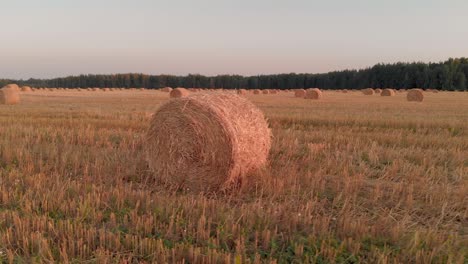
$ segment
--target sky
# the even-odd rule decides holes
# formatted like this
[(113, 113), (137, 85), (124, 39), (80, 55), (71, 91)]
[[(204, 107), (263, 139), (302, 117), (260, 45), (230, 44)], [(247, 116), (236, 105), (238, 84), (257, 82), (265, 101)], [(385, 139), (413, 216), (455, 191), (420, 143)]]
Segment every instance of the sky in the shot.
[(468, 57), (468, 0), (191, 0), (0, 0), (1, 19), (0, 28), (0, 78), (26, 79), (31, 78), (49, 78), (83, 74), (134, 73), (186, 75), (190, 73), (207, 75), (228, 74), (252, 75), (296, 72), (301, 73), (319, 73), (337, 70), (366, 68), (378, 63), (409, 62), (438, 62), (453, 57)]

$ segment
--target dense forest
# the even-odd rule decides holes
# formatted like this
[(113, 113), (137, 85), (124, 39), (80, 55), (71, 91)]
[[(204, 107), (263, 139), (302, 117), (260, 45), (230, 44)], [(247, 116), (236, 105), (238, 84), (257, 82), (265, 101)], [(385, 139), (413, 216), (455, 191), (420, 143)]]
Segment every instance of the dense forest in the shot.
[(97, 75), (92, 74), (51, 79), (12, 80), (0, 79), (0, 86), (13, 82), (34, 87), (132, 87), (159, 88), (164, 87), (222, 88), (229, 89), (245, 88), (250, 89), (284, 89), (317, 87), (323, 89), (358, 89), (370, 87), (379, 88), (389, 87), (398, 89), (405, 88), (429, 88), (445, 90), (468, 90), (468, 83), (466, 79), (468, 75), (468, 58), (452, 58), (444, 62), (434, 63), (408, 63), (378, 64), (369, 68), (358, 70), (344, 70), (318, 74), (300, 73), (278, 74), (251, 76), (229, 75), (207, 76), (192, 74), (185, 76), (163, 75), (151, 75), (131, 73), (127, 74)]

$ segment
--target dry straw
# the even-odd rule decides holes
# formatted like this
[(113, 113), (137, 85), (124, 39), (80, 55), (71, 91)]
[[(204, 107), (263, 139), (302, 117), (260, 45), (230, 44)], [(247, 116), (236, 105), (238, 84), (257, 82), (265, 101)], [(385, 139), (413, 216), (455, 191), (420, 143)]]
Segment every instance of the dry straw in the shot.
[(409, 101), (422, 102), (424, 100), (424, 96), (423, 91), (422, 89), (412, 89), (408, 91), (407, 96), (407, 100)]
[(0, 89), (0, 104), (3, 105), (12, 105), (17, 104), (20, 102), (19, 89), (13, 85), (8, 85)]
[(265, 89), (261, 91), (263, 92), (261, 93), (265, 94), (269, 94), (271, 92), (267, 89)]
[(257, 94), (261, 94), (261, 90), (257, 89), (256, 89), (252, 91), (254, 92), (252, 93)]
[(173, 89), (170, 87), (165, 87), (160, 90), (163, 92), (171, 92)]
[(314, 89), (308, 89), (304, 97), (306, 99), (313, 99), (317, 100), (322, 98), (322, 92), (321, 90), (317, 88), (312, 88)]
[(170, 93), (170, 98), (176, 98), (185, 97), (189, 95), (191, 93), (187, 89), (178, 87), (180, 88), (178, 88), (173, 89)]
[(395, 96), (396, 92), (395, 94), (395, 90), (388, 88), (386, 89), (385, 89), (381, 92), (381, 96)]
[(364, 95), (374, 95), (375, 92), (374, 91), (372, 88), (365, 88), (367, 89), (363, 89), (362, 92)]
[(295, 89), (294, 92), (295, 97), (302, 98), (304, 98), (306, 93), (306, 90), (304, 89)]
[(258, 169), (266, 164), (271, 142), (271, 132), (263, 114), (258, 108), (245, 98), (234, 94), (220, 93), (201, 93), (182, 98), (171, 100), (160, 108), (153, 116), (147, 136), (147, 157), (150, 168), (154, 171), (157, 178), (162, 181), (180, 188), (188, 188), (194, 192), (204, 191), (208, 192), (228, 189), (240, 183), (253, 171)]
[(379, 95), (382, 91), (382, 89), (378, 88), (374, 90), (376, 94), (377, 92)]

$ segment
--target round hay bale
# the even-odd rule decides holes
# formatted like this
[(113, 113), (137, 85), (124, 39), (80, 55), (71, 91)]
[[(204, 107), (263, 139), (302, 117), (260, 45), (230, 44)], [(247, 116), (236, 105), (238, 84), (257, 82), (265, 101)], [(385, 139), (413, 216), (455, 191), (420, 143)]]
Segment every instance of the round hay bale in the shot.
[(314, 89), (308, 89), (305, 94), (304, 99), (312, 99), (317, 100), (322, 98), (322, 92), (321, 90), (317, 88), (312, 88)]
[(278, 90), (270, 90), (269, 93), (272, 94), (278, 94)]
[(0, 105), (14, 105), (20, 103), (20, 98), (19, 91), (13, 86), (7, 87), (9, 86), (6, 86), (1, 89), (0, 90)]
[(392, 89), (386, 88), (388, 89), (384, 89), (381, 93), (381, 96), (395, 96), (395, 94), (396, 94), (394, 90)]
[(343, 93), (348, 93), (348, 90), (347, 89), (343, 89), (342, 92)]
[(22, 92), (31, 92), (32, 91), (31, 87), (27, 86), (22, 86), (21, 89)]
[(367, 89), (363, 89), (362, 92), (364, 95), (374, 95), (374, 90), (371, 88), (365, 88)]
[(173, 89), (170, 87), (164, 87), (166, 88), (162, 88), (161, 91), (164, 92), (171, 92)]
[(297, 89), (293, 92), (295, 93), (294, 96), (300, 98), (304, 98), (305, 94), (306, 94), (306, 90), (304, 89)]
[(188, 96), (190, 93), (191, 92), (186, 89), (181, 87), (173, 89), (170, 93), (170, 98), (179, 98)]
[(146, 139), (147, 160), (156, 177), (163, 182), (168, 183), (180, 188), (188, 188), (194, 192), (203, 191), (207, 192), (230, 189), (240, 183), (251, 172), (258, 169), (266, 164), (271, 142), (271, 132), (263, 114), (256, 106), (245, 98), (234, 94), (220, 93), (201, 93), (182, 98), (171, 100), (159, 108), (152, 118)]
[(382, 89), (378, 88), (377, 87), (374, 91), (375, 93), (380, 94), (382, 91)]
[(257, 94), (261, 94), (261, 90), (257, 89), (256, 89), (252, 91), (254, 92), (252, 93)]
[(261, 91), (263, 92), (261, 93), (265, 94), (269, 94), (271, 92), (267, 89), (265, 89)]
[(102, 88), (104, 89), (100, 89), (104, 92), (110, 91), (110, 89), (108, 88)]
[(14, 84), (9, 84), (5, 86), (1, 89), (11, 89), (19, 92), (20, 91), (21, 91), (20, 87), (18, 85)]
[(242, 95), (246, 95), (247, 94), (247, 90), (245, 89), (239, 89), (238, 91), (237, 89), (237, 94)]
[(421, 89), (412, 89), (408, 91), (407, 96), (407, 100), (410, 101), (418, 102), (422, 102), (424, 98), (423, 90)]

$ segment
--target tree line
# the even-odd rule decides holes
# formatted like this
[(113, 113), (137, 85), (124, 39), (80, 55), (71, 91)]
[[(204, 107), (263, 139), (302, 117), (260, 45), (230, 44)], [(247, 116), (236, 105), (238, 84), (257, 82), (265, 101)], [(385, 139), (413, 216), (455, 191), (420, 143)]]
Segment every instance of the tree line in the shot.
[(135, 73), (102, 75), (95, 75), (91, 74), (50, 79), (40, 79), (14, 80), (0, 79), (1, 86), (11, 83), (36, 87), (66, 87), (70, 88), (83, 87), (115, 87), (138, 88), (142, 87), (155, 89), (165, 87), (212, 88), (237, 89), (241, 88), (250, 89), (289, 89), (300, 88), (343, 89), (384, 88), (406, 89), (411, 88), (429, 88), (443, 90), (468, 90), (468, 58), (451, 58), (446, 61), (437, 63), (424, 63), (420, 62), (408, 63), (378, 64), (372, 67), (358, 70), (347, 70), (316, 74), (304, 73), (297, 73), (262, 75), (253, 76), (227, 75), (207, 76), (196, 74), (190, 74), (186, 76), (164, 75), (151, 75)]

